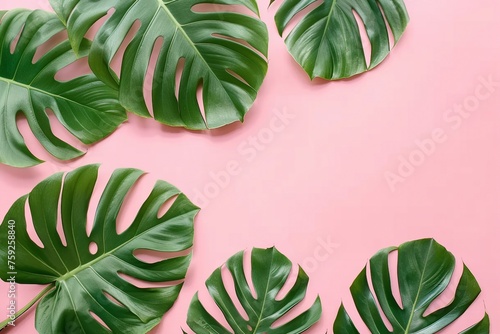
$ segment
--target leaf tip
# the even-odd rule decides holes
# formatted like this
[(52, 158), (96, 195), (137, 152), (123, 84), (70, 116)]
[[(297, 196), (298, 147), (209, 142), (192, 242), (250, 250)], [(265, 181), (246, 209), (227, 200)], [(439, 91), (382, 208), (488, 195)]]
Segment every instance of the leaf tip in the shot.
[(36, 157), (33, 156), (26, 160), (20, 161), (16, 161), (0, 160), (0, 163), (2, 163), (8, 166), (16, 168), (29, 168), (37, 166), (45, 162), (45, 160), (40, 159)]

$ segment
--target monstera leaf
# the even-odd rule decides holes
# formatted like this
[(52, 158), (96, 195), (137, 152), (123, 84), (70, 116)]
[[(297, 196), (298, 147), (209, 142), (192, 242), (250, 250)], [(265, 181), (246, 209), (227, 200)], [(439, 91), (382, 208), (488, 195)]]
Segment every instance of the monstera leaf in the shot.
[[(351, 286), (351, 293), (358, 312), (371, 333), (390, 334), (431, 334), (436, 333), (448, 326), (462, 315), (474, 301), (481, 291), (475, 278), (465, 265), (452, 302), (446, 306), (426, 315), (426, 312), (432, 302), (437, 299), (448, 286), (455, 268), (455, 257), (434, 240), (424, 239), (406, 243), (397, 248), (393, 247), (381, 250), (370, 260), (371, 281), (375, 295), (371, 292), (368, 281), (366, 266)], [(356, 334), (360, 333), (356, 328), (346, 310), (342, 304), (335, 321), (334, 328), (334, 334)], [(402, 304), (401, 308), (392, 293), (388, 257), (393, 251), (398, 251), (397, 275)], [(482, 321), (461, 333), (466, 334), (489, 334), (489, 320), (486, 314)], [(393, 330), (389, 330), (384, 323), (381, 313), (388, 319)]]
[[(258, 8), (255, 0), (80, 0), (50, 0), (52, 7), (67, 26), (73, 48), (79, 50), (82, 39), (92, 25), (110, 11), (114, 10), (97, 32), (90, 51), (89, 62), (92, 69), (99, 78), (111, 85), (119, 86), (121, 103), (129, 110), (141, 116), (151, 117), (145, 101), (145, 95), (152, 95), (152, 113), (155, 119), (165, 124), (193, 129), (215, 128), (238, 120), (243, 121), (244, 116), (254, 101), (267, 71), (267, 60), (268, 36), (265, 24), (257, 18), (234, 11), (239, 6), (258, 15)], [(123, 56), (120, 83), (117, 82), (109, 66), (136, 21), (140, 22), (140, 27), (126, 48)], [(151, 73), (147, 72), (156, 43), (160, 44), (158, 58)], [(203, 101), (197, 101), (198, 87), (202, 87)], [(175, 82), (177, 70), (183, 72), (179, 75), (180, 83)], [(204, 108), (204, 114), (201, 110), (200, 103)], [(212, 4), (207, 9), (205, 4)]]
[(226, 265), (232, 276), (237, 296), (246, 314), (248, 321), (240, 314), (230, 297), (223, 283), (221, 267), (217, 269), (206, 282), (207, 289), (231, 327), (232, 331), (227, 329), (208, 313), (199, 300), (197, 293), (194, 297), (189, 308), (187, 324), (195, 333), (217, 333), (221, 334), (240, 333), (263, 333), (274, 334), (285, 333), (289, 334), (302, 333), (318, 321), (321, 315), (321, 303), (318, 296), (312, 307), (295, 318), (280, 326), (272, 327), (273, 324), (301, 302), (305, 296), (309, 279), (305, 272), (300, 267), (295, 283), (291, 289), (283, 298), (277, 299), (278, 294), (291, 274), (292, 265), (290, 261), (275, 248), (261, 249), (255, 248), (251, 253), (251, 278), (257, 296), (254, 297), (245, 276), (243, 265), (243, 252), (238, 253), (229, 259)]
[[(40, 46), (65, 29), (55, 14), (37, 10), (16, 9), (8, 12), (0, 12), (0, 119), (0, 163), (18, 167), (26, 167), (35, 165), (42, 162), (31, 153), (17, 127), (16, 118), (20, 113), (25, 116), (34, 135), (47, 151), (59, 159), (67, 160), (80, 156), (82, 152), (55, 136), (52, 131), (46, 110), (50, 109), (69, 132), (86, 145), (99, 141), (114, 131), (126, 118), (125, 111), (118, 101), (118, 93), (115, 89), (108, 87), (93, 75), (85, 75), (69, 81), (61, 82), (55, 79), (57, 72), (87, 54), (89, 50), (88, 40), (82, 40), (80, 57), (76, 57), (67, 40), (52, 48), (33, 63), (34, 56)], [(15, 45), (12, 53), (10, 49)]]
[[(301, 65), (311, 78), (319, 77), (331, 80), (346, 78), (372, 69), (383, 61), (389, 53), (391, 48), (386, 20), (396, 43), (400, 39), (409, 21), (408, 15), (403, 0), (323, 0), (321, 4), (305, 15), (293, 28), (287, 36), (285, 41), (289, 51), (296, 61)], [(279, 32), (281, 36), (290, 24), (293, 18), (310, 6), (320, 3), (320, 0), (284, 0), (274, 17)], [(360, 17), (368, 36), (371, 47), (371, 55), (369, 64), (367, 64), (359, 28), (354, 12)]]
[[(193, 220), (198, 210), (190, 201), (173, 186), (163, 181), (158, 181), (148, 198), (144, 202), (133, 222), (123, 233), (117, 233), (117, 217), (125, 198), (143, 172), (132, 169), (120, 169), (113, 173), (98, 204), (90, 235), (86, 231), (89, 204), (97, 178), (98, 166), (89, 165), (68, 173), (64, 178), (62, 173), (56, 174), (37, 185), (30, 194), (22, 197), (13, 204), (0, 227), (0, 252), (1, 278), (6, 281), (11, 275), (2, 268), (15, 272), (16, 283), (37, 284), (48, 284), (47, 289), (34, 300), (41, 297), (36, 314), (36, 329), (43, 334), (76, 333), (145, 333), (158, 324), (165, 312), (169, 310), (179, 294), (190, 260), (190, 255), (178, 255), (177, 252), (189, 249), (193, 242)], [(170, 258), (148, 264), (136, 257), (135, 252), (143, 249), (171, 253)], [(28, 233), (25, 209), (27, 203), (35, 232), (44, 247), (37, 246)], [(122, 275), (149, 282), (165, 282), (165, 287), (141, 288)], [(159, 216), (159, 211), (163, 204), (174, 197), (175, 201), (164, 215)], [(63, 238), (58, 233), (58, 219), (62, 222)], [(98, 246), (96, 251), (92, 249), (92, 245)]]

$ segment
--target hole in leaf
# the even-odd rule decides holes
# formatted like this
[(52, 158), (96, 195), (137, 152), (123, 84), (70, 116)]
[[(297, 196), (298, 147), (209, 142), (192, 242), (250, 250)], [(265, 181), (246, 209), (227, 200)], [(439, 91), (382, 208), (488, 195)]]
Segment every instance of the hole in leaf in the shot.
[(251, 292), (254, 299), (257, 299), (258, 297), (257, 293), (253, 284), (252, 276), (251, 274), (252, 270), (251, 261), (251, 252), (245, 252), (243, 257), (243, 261), (244, 271), (245, 277)]
[[(85, 145), (83, 144), (67, 130), (64, 126), (59, 120), (54, 112), (50, 109), (46, 109), (45, 112), (48, 118), (50, 123), (50, 127), (54, 135), (58, 138), (72, 146), (84, 152), (86, 149)], [(61, 113), (65, 112), (67, 110), (61, 110)]]
[(64, 67), (57, 72), (55, 76), (55, 80), (62, 82), (66, 82), (81, 76), (91, 73), (90, 68), (88, 64), (88, 57), (83, 57), (68, 65)]
[(371, 48), (372, 50), (371, 44), (366, 28), (362, 19), (359, 15), (355, 10), (352, 10), (353, 15), (357, 23), (363, 48), (365, 59), (365, 63), (368, 67), (371, 61)]
[(41, 248), (44, 248), (44, 245), (36, 232), (33, 221), (33, 217), (32, 217), (28, 201), (26, 201), (25, 206), (25, 212), (26, 228), (29, 235), (31, 239), (35, 244)]
[[(216, 320), (220, 324), (225, 328), (227, 332), (232, 333), (228, 328), (231, 328), (228, 323), (222, 312), (213, 299), (207, 289), (201, 289), (198, 293), (199, 300), (206, 309), (211, 311), (210, 313)], [(206, 321), (199, 319), (198, 323), (202, 325), (202, 326), (206, 325)]]
[(178, 195), (170, 197), (165, 203), (163, 203), (159, 209), (157, 216), (158, 219), (160, 219), (165, 216), (172, 206), (175, 201), (178, 197)]
[[(111, 61), (111, 67), (115, 73), (118, 73), (118, 76), (121, 76), (120, 71), (122, 63), (123, 56), (128, 46), (132, 40), (136, 35), (141, 26), (141, 22), (137, 19), (131, 26), (123, 41), (117, 51), (113, 57)], [(130, 69), (124, 69), (127, 70), (132, 70)]]
[[(342, 303), (351, 318), (352, 321), (360, 333), (371, 333), (366, 324), (365, 324), (355, 306), (355, 304), (351, 294), (350, 295), (349, 290), (347, 287), (345, 298), (342, 299)], [(339, 304), (337, 305), (340, 305), (340, 301)]]
[(93, 40), (100, 27), (107, 21), (108, 21), (115, 12), (115, 8), (110, 8), (106, 14), (102, 17), (97, 20), (89, 29), (85, 35), (85, 39), (86, 38), (90, 40)]
[[(434, 300), (431, 303), (423, 315), (425, 317), (430, 315), (436, 311), (448, 306), (452, 303), (464, 268), (462, 261), (457, 261), (455, 270), (452, 276), (449, 284), (443, 292)], [(460, 333), (465, 329), (480, 321), (484, 317), (485, 307), (479, 297), (470, 306), (463, 315), (453, 322), (439, 333)]]
[(97, 253), (98, 249), (98, 245), (94, 242), (90, 242), (89, 247), (89, 252), (93, 255), (95, 255)]
[[(387, 317), (382, 310), (382, 309), (374, 291), (372, 279), (371, 281), (371, 271), (372, 269), (369, 262), (367, 265), (367, 272), (366, 272), (369, 289), (372, 295), (382, 320), (389, 331), (389, 332), (393, 332), (393, 328)], [(375, 268), (376, 271), (379, 268)]]
[[(232, 5), (209, 3), (198, 3), (191, 7), (191, 11), (195, 13), (236, 13), (243, 14), (249, 16), (256, 17), (255, 13), (244, 5)], [(223, 18), (221, 14), (221, 21)]]
[(226, 40), (237, 43), (246, 47), (250, 49), (254, 52), (258, 54), (261, 58), (266, 59), (266, 57), (258, 50), (250, 44), (250, 43), (243, 39), (233, 37), (215, 33), (213, 33), (212, 36), (217, 38)]
[(388, 261), (389, 265), (389, 269), (391, 281), (391, 288), (392, 294), (400, 308), (402, 309), (402, 300), (400, 292), (399, 279), (397, 274), (397, 270), (398, 252), (394, 251), (389, 253)]
[(197, 87), (197, 101), (200, 111), (202, 117), (206, 125), (207, 122), (205, 108), (203, 100), (203, 79), (200, 79), (200, 80)]
[(146, 249), (140, 249), (134, 250), (133, 255), (139, 260), (145, 263), (153, 264), (161, 261), (189, 255), (192, 251), (192, 247), (188, 249), (183, 251), (177, 252), (162, 251), (158, 251)]
[(245, 311), (240, 301), (237, 296), (234, 282), (233, 277), (230, 272), (228, 268), (224, 264), (221, 271), (223, 284), (240, 316), (247, 321), (249, 320), (249, 316), (248, 315)]
[[(23, 111), (19, 111), (16, 115), (16, 126), (19, 132), (24, 139), (26, 145), (33, 155), (43, 160), (53, 160), (54, 158), (44, 147), (36, 137)], [(37, 114), (42, 123), (43, 122), (49, 124), (49, 133), (51, 133), (57, 138), (82, 151), (85, 151), (85, 146), (81, 143), (70, 133), (65, 128), (50, 109), (46, 109), (44, 113)], [(33, 119), (33, 126), (39, 126)], [(22, 98), (28, 98), (27, 95)]]
[[(285, 283), (282, 289), (278, 293), (275, 299), (277, 301), (281, 301), (288, 293), (293, 286), (296, 281), (296, 279), (298, 272), (298, 266), (293, 266), (290, 274), (287, 278)], [(271, 328), (278, 328), (291, 320), (296, 317), (301, 313), (301, 309), (300, 305), (304, 303), (302, 300), (297, 306), (293, 308), (282, 317), (277, 320), (272, 324)]]
[(185, 65), (185, 58), (180, 58), (178, 61), (176, 69), (175, 84), (175, 95), (177, 99), (178, 100), (179, 100), (180, 84)]
[(121, 207), (116, 220), (116, 230), (117, 234), (121, 234), (129, 228), (133, 222), (143, 204), (149, 195), (153, 186), (154, 181), (150, 178), (146, 178), (145, 175), (142, 175), (131, 188), (124, 198), (124, 201)]
[(112, 302), (116, 304), (118, 306), (125, 308), (127, 308), (124, 304), (119, 301), (110, 294), (107, 292), (103, 290), (102, 292), (106, 297), (108, 299)]
[(93, 193), (90, 199), (89, 204), (87, 215), (87, 219), (86, 230), (87, 236), (90, 236), (92, 230), (94, 226), (96, 211), (97, 213), (97, 208), (104, 190), (105, 185), (109, 179), (110, 175), (105, 169), (104, 167), (100, 167), (96, 184), (94, 188)]
[(323, 5), (324, 1), (320, 0), (321, 1), (316, 1), (307, 6), (298, 13), (293, 17), (285, 28), (283, 32), (283, 36), (287, 36), (293, 29), (298, 23), (302, 21), (304, 17), (320, 6)]
[(62, 31), (54, 35), (45, 42), (40, 45), (37, 49), (34, 56), (33, 55), (32, 63), (34, 64), (47, 53), (52, 50), (56, 46), (62, 43), (68, 39), (68, 36), (65, 30)]
[[(299, 302), (296, 306), (291, 309), (282, 317), (272, 323), (271, 328), (275, 329), (281, 327), (300, 315), (300, 314), (313, 305), (318, 295), (313, 293), (308, 289), (305, 296), (303, 300)], [(277, 301), (281, 301), (285, 297), (296, 282), (297, 275), (299, 271), (299, 266), (294, 265), (283, 287), (278, 294), (276, 298)]]
[(100, 324), (105, 328), (107, 332), (112, 333), (111, 329), (107, 326), (103, 320), (93, 312), (91, 311), (89, 311), (89, 314)]
[(151, 282), (139, 279), (121, 272), (118, 272), (118, 276), (119, 276), (125, 281), (134, 286), (138, 288), (158, 288), (174, 286), (181, 284), (184, 280), (171, 281), (167, 282)]
[(234, 77), (248, 86), (250, 86), (248, 82), (239, 75), (232, 70), (230, 69), (226, 69), (226, 72), (233, 76)]
[(19, 39), (23, 31), (25, 26), (23, 25), (20, 30), (19, 32), (16, 36), (12, 41), (10, 45), (10, 53), (13, 54), (14, 54), (16, 46), (17, 46)]
[(461, 276), (463, 272), (463, 265), (460, 263), (456, 263), (458, 264), (451, 278), (450, 282), (446, 288), (436, 299), (432, 301), (428, 308), (425, 311), (423, 315), (425, 317), (432, 313), (449, 305), (454, 299), (457, 287)]
[(383, 16), (387, 31), (389, 40), (389, 48), (391, 49), (393, 48), (395, 43), (394, 36), (394, 35), (387, 19), (385, 12), (379, 2), (377, 2), (377, 4), (379, 7), (380, 11), (382, 15)]
[(23, 138), (26, 145), (32, 154), (41, 159), (45, 160), (48, 155), (47, 151), (43, 147), (31, 130), (27, 121), (26, 117), (22, 111), (18, 111), (16, 115), (16, 126), (19, 133)]
[[(62, 243), (66, 248), (67, 245), (67, 241), (64, 232), (62, 221), (62, 213), (61, 215), (62, 209), (62, 202), (61, 198), (62, 198), (63, 187), (62, 186), (59, 197), (58, 210), (57, 220), (56, 227), (57, 233), (58, 233)], [(66, 177), (64, 174), (63, 179), (63, 184)]]
[(156, 89), (161, 85), (161, 77), (158, 79), (155, 78), (155, 70), (157, 63), (160, 51), (164, 41), (163, 37), (158, 37), (154, 43), (146, 74), (144, 81), (143, 91), (143, 95), (145, 99), (146, 105), (151, 114), (153, 109), (152, 96), (152, 92)]
[(296, 281), (296, 278), (298, 274), (298, 266), (293, 266), (291, 271), (285, 282), (285, 283), (282, 288), (277, 294), (275, 299), (276, 301), (280, 301), (289, 293), (291, 288), (292, 288)]

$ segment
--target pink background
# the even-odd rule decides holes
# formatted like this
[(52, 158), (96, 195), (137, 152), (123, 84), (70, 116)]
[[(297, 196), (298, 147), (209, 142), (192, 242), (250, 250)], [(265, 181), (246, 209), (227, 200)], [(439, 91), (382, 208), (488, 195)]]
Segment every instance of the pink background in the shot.
[[(207, 301), (204, 281), (214, 269), (239, 250), (275, 245), (294, 262), (306, 267), (311, 279), (307, 304), (320, 293), (324, 311), (322, 319), (309, 333), (329, 333), (341, 299), (354, 311), (348, 288), (370, 256), (381, 248), (424, 237), (434, 237), (468, 265), (484, 290), (480, 298), (467, 315), (443, 333), (456, 333), (480, 319), (485, 306), (492, 319), (492, 333), (500, 333), (500, 270), (498, 265), (500, 205), (500, 130), (500, 86), (479, 100), (475, 98), (476, 91), (487, 92), (481, 85), (480, 76), (500, 81), (499, 4), (497, 0), (407, 1), (411, 22), (403, 38), (386, 62), (373, 71), (350, 80), (328, 83), (317, 80), (312, 82), (289, 55), (273, 24), (274, 6), (268, 11), (264, 0), (260, 2), (263, 20), (270, 26), (270, 69), (256, 103), (243, 124), (236, 124), (213, 132), (195, 133), (163, 127), (153, 121), (134, 116), (108, 139), (90, 148), (83, 158), (67, 163), (54, 161), (23, 127), (32, 150), (47, 163), (24, 171), (0, 165), (0, 214), (2, 218), (14, 200), (30, 191), (37, 183), (57, 171), (65, 171), (90, 163), (103, 163), (98, 193), (103, 187), (105, 178), (117, 167), (137, 167), (149, 173), (142, 181), (121, 218), (125, 222), (130, 221), (155, 180), (162, 179), (172, 182), (203, 208), (196, 221), (194, 258), (179, 300), (154, 333), (179, 333), (185, 322), (189, 302), (196, 291), (201, 290), (202, 300)], [(401, 158), (420, 157), (416, 141), (428, 140), (436, 130), (444, 136), (424, 161), (392, 189), (385, 178), (387, 172), (397, 173)], [(47, 8), (47, 0), (0, 0), (2, 10), (17, 7)], [(34, 333), (34, 312), (29, 312), (8, 333)], [(223, 172), (228, 163), (239, 165), (227, 183), (214, 187), (211, 175)], [(18, 303), (23, 305), (42, 289), (37, 286), (19, 286)], [(7, 284), (0, 283), (0, 318), (6, 318)], [(475, 110), (467, 118), (460, 118), (453, 111), (454, 106), (464, 104)], [(277, 113), (293, 115), (283, 127), (275, 128)], [(251, 136), (260, 136), (258, 150), (251, 148)], [(334, 245), (328, 254), (320, 245), (329, 239)], [(447, 292), (437, 305), (444, 305), (453, 294)], [(205, 201), (198, 195), (200, 191), (211, 198)], [(361, 326), (362, 333), (369, 333)]]

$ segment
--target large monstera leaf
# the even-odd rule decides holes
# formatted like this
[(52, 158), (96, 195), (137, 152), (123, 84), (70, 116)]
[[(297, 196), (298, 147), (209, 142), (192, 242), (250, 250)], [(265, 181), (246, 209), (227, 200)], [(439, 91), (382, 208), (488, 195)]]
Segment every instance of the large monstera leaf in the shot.
[[(358, 312), (371, 333), (388, 334), (434, 334), (445, 328), (461, 316), (476, 299), (481, 290), (475, 278), (465, 265), (452, 302), (430, 314), (426, 314), (427, 309), (443, 292), (448, 286), (455, 268), (455, 257), (433, 239), (424, 239), (406, 243), (400, 246), (383, 249), (370, 259), (371, 280), (375, 296), (371, 291), (369, 286), (366, 266), (351, 286), (351, 293)], [(334, 328), (334, 334), (360, 334), (342, 304), (335, 321)], [(400, 307), (393, 294), (391, 287), (391, 278), (389, 268), (389, 254), (398, 251), (397, 271), (402, 307)], [(461, 334), (489, 334), (489, 319), (486, 313), (484, 318), (477, 324), (461, 332)], [(381, 311), (390, 323), (392, 330), (388, 329), (382, 318)]]
[[(89, 63), (95, 74), (109, 84), (119, 86), (121, 103), (130, 111), (145, 117), (151, 117), (145, 101), (145, 95), (152, 95), (152, 113), (155, 119), (167, 125), (198, 129), (215, 128), (238, 120), (243, 121), (244, 116), (253, 103), (267, 71), (268, 34), (265, 24), (256, 17), (236, 12), (227, 5), (241, 6), (258, 15), (258, 7), (254, 0), (50, 0), (53, 7), (67, 27), (72, 45), (78, 50), (83, 37), (92, 25), (111, 10), (115, 9), (96, 33), (90, 52)], [(109, 65), (133, 25), (138, 20), (141, 26), (125, 50), (122, 61), (121, 78), (118, 84)], [(152, 73), (148, 73), (148, 67), (156, 41), (162, 44)], [(198, 102), (197, 91), (201, 85), (203, 100)], [(180, 83), (176, 83), (176, 72), (181, 68)], [(143, 93), (149, 89), (151, 84), (151, 92)], [(204, 106), (204, 114), (199, 105)], [(210, 4), (209, 8), (202, 7)]]
[(213, 333), (226, 334), (236, 333), (241, 334), (247, 334), (261, 333), (276, 334), (285, 333), (290, 334), (301, 333), (305, 331), (318, 321), (321, 315), (321, 303), (318, 296), (312, 307), (302, 313), (295, 318), (280, 326), (272, 325), (299, 304), (305, 297), (309, 278), (301, 267), (291, 290), (282, 298), (278, 299), (277, 295), (283, 288), (291, 273), (292, 265), (290, 261), (275, 248), (265, 249), (254, 248), (251, 255), (251, 279), (257, 296), (254, 297), (244, 272), (244, 253), (242, 252), (236, 254), (227, 261), (226, 265), (233, 279), (237, 297), (246, 314), (247, 319), (240, 314), (224, 285), (222, 277), (222, 269), (218, 268), (205, 283), (209, 292), (233, 331), (226, 328), (210, 315), (200, 301), (197, 293), (194, 297), (189, 308), (187, 324), (197, 334), (209, 334)]
[[(96, 182), (98, 166), (89, 165), (68, 173), (64, 178), (62, 173), (56, 174), (37, 185), (30, 194), (22, 197), (13, 204), (0, 227), (0, 265), (16, 272), (16, 283), (35, 284), (48, 284), (47, 292), (39, 302), (36, 314), (36, 328), (42, 334), (77, 333), (146, 333), (160, 322), (161, 318), (171, 307), (178, 296), (189, 264), (191, 256), (177, 253), (189, 249), (193, 242), (193, 220), (199, 209), (173, 186), (163, 181), (158, 181), (140, 209), (132, 224), (122, 233), (117, 233), (117, 218), (125, 198), (143, 172), (133, 169), (121, 169), (114, 172), (106, 186), (96, 210), (92, 228), (88, 236), (86, 229), (89, 204)], [(138, 250), (166, 251), (170, 258), (151, 263), (142, 261), (135, 255)], [(31, 238), (27, 230), (26, 203), (29, 210), (34, 229), (44, 247), (39, 247)], [(122, 275), (149, 282), (165, 282), (163, 287), (139, 288)], [(166, 214), (159, 216), (159, 211), (166, 201), (175, 199)], [(15, 259), (9, 258), (11, 252), (7, 248), (9, 240), (15, 248)], [(64, 243), (57, 230), (58, 218), (62, 223)], [(3, 268), (0, 272), (3, 280), (7, 280), (9, 276)], [(93, 251), (90, 245), (97, 245), (97, 251)], [(103, 321), (104, 327), (95, 317)]]
[[(22, 113), (26, 118), (33, 134), (49, 153), (62, 160), (68, 160), (80, 156), (84, 153), (55, 136), (52, 131), (46, 109), (50, 109), (67, 130), (84, 144), (92, 144), (111, 134), (126, 118), (125, 111), (118, 101), (118, 93), (116, 89), (108, 87), (93, 75), (86, 75), (64, 82), (54, 79), (57, 72), (87, 54), (89, 50), (88, 40), (81, 41), (80, 57), (76, 57), (67, 39), (51, 49), (33, 63), (35, 53), (40, 46), (65, 29), (55, 14), (37, 10), (16, 9), (8, 12), (0, 12), (0, 108), (0, 163), (18, 167), (26, 167), (35, 165), (42, 162), (31, 153), (18, 129), (16, 117)], [(10, 49), (15, 45), (12, 53)]]
[[(319, 77), (330, 80), (347, 78), (374, 68), (386, 58), (391, 49), (389, 32), (386, 21), (390, 27), (395, 43), (399, 41), (409, 21), (407, 11), (403, 0), (324, 0), (321, 4), (308, 13), (297, 23), (286, 37), (285, 41), (289, 51), (296, 61), (301, 65), (311, 78)], [(321, 0), (284, 0), (274, 17), (279, 32), (282, 36), (285, 29), (290, 25), (293, 18), (310, 6), (317, 4)], [(366, 62), (360, 31), (354, 13), (358, 14), (366, 30), (371, 46), (371, 54), (369, 63)]]

